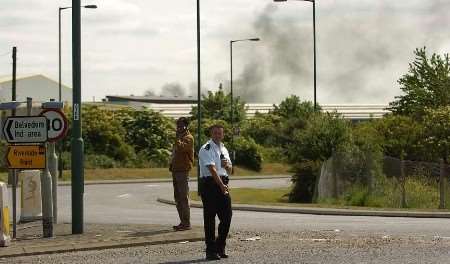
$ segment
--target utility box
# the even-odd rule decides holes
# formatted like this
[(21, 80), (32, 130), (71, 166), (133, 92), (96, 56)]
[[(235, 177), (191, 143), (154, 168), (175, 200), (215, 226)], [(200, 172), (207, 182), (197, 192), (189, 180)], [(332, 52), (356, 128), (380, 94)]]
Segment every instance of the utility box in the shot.
[(21, 211), (20, 222), (28, 222), (40, 220), (42, 219), (42, 210), (41, 189), (41, 185), (40, 170), (27, 170), (19, 172), (19, 178), (22, 179), (21, 182), (22, 187), (21, 190)]
[(9, 212), (9, 197), (6, 183), (0, 182), (0, 247), (5, 247), (9, 246), (11, 242), (10, 231), (10, 226), (9, 221), (10, 217)]

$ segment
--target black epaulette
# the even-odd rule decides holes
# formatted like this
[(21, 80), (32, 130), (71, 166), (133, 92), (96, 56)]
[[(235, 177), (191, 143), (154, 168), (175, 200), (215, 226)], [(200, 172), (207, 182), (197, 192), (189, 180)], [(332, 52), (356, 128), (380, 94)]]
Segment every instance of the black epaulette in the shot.
[(210, 146), (211, 148), (210, 144), (207, 144), (205, 147), (206, 150), (210, 150)]

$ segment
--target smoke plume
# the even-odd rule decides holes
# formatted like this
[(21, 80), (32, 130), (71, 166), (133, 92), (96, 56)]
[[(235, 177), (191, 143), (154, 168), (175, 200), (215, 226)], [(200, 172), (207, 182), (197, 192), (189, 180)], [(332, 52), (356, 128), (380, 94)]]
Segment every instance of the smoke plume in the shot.
[[(381, 1), (370, 4), (368, 10), (358, 10), (358, 12), (344, 11), (358, 9), (358, 1), (345, 1), (349, 6), (337, 1), (317, 1), (317, 90), (319, 103), (386, 103), (400, 92), (396, 82), (408, 69), (408, 64), (412, 61), (414, 48), (426, 46), (430, 52), (441, 52), (450, 43), (447, 27), (450, 23), (450, 0), (420, 1), (408, 8), (408, 3), (395, 3), (391, 1)], [(233, 82), (238, 88), (235, 93), (248, 102), (263, 102), (274, 103), (280, 101), (290, 94), (297, 94), (304, 100), (313, 100), (313, 50), (312, 21), (288, 18), (278, 15), (281, 6), (269, 3), (262, 13), (258, 14), (252, 26), (255, 35), (261, 38), (264, 45), (252, 50), (245, 59), (248, 63)], [(413, 20), (407, 15), (412, 12), (419, 13), (418, 20)]]

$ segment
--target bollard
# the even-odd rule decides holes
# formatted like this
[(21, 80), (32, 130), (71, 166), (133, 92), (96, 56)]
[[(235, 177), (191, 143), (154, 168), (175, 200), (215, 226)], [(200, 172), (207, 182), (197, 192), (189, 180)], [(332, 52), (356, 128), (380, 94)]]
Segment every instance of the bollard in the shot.
[(9, 203), (7, 187), (6, 183), (0, 182), (0, 247), (6, 247), (10, 245), (11, 241), (10, 233), (9, 214)]
[(21, 207), (20, 222), (30, 222), (40, 220), (42, 219), (41, 189), (40, 170), (29, 170), (20, 172), (21, 183)]

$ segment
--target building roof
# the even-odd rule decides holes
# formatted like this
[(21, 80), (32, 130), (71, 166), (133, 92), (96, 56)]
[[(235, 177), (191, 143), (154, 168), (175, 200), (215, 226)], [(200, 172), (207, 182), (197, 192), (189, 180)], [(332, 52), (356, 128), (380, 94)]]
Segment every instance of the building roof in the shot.
[[(42, 74), (30, 74), (28, 75), (22, 75), (16, 76), (16, 81), (17, 81), (30, 78), (39, 77), (46, 79), (53, 82), (58, 83), (58, 81), (52, 79)], [(4, 83), (7, 83), (12, 81), (12, 75), (10, 74), (11, 75), (6, 75), (0, 76), (0, 85)], [(69, 86), (62, 84), (62, 86), (66, 88), (71, 89)]]
[(153, 96), (106, 96), (108, 102), (137, 102), (144, 103), (165, 104), (193, 104), (197, 102), (197, 99), (191, 96), (192, 97), (181, 97)]

